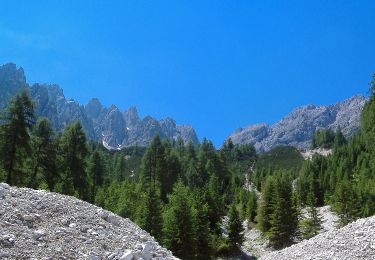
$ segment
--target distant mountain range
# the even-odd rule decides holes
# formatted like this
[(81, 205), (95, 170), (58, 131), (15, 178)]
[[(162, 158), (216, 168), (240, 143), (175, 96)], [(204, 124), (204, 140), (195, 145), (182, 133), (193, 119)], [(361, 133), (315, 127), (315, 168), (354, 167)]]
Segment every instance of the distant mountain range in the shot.
[(84, 127), (87, 137), (92, 140), (101, 141), (106, 148), (111, 149), (119, 149), (131, 146), (147, 146), (155, 135), (159, 134), (162, 139), (172, 139), (176, 140), (180, 138), (185, 142), (199, 143), (195, 130), (189, 125), (177, 125), (175, 121), (171, 118), (158, 120), (150, 116), (144, 118), (140, 118), (136, 108), (132, 107), (123, 113), (114, 105), (108, 108), (103, 106), (98, 99), (94, 98), (87, 105), (83, 106), (72, 99), (66, 99), (61, 88), (57, 85), (35, 84), (30, 87), (27, 83), (23, 68), (18, 68), (12, 62), (4, 65), (0, 66), (0, 108), (4, 108), (7, 104), (10, 98), (19, 90), (26, 87), (30, 89), (30, 93), (36, 104), (36, 114), (39, 116), (47, 117), (51, 122), (55, 130), (60, 131), (64, 129), (69, 123), (80, 120)]
[[(158, 120), (150, 116), (140, 119), (136, 107), (132, 107), (123, 113), (114, 105), (108, 108), (103, 106), (97, 98), (92, 99), (84, 106), (72, 99), (65, 98), (63, 91), (58, 85), (36, 84), (28, 86), (23, 68), (17, 68), (15, 64), (9, 63), (0, 67), (0, 108), (4, 108), (11, 97), (19, 90), (25, 87), (29, 88), (32, 97), (36, 103), (36, 115), (48, 118), (57, 132), (62, 130), (70, 123), (80, 119), (84, 127), (87, 137), (92, 140), (101, 141), (107, 149), (119, 149), (131, 146), (147, 146), (155, 135), (159, 134), (162, 139), (176, 140), (181, 138), (185, 143), (191, 141), (195, 144), (199, 142), (195, 131), (191, 125), (179, 125), (171, 118)], [(325, 106), (308, 105), (297, 108), (274, 125), (260, 124), (252, 125), (238, 129), (229, 136), (235, 144), (253, 143), (258, 152), (264, 152), (280, 145), (294, 146), (301, 149), (309, 148), (313, 133), (318, 129), (325, 128), (336, 130), (340, 128), (346, 137), (353, 135), (359, 129), (360, 114), (367, 99), (365, 96), (358, 95), (333, 105)]]
[(270, 126), (266, 124), (261, 124), (251, 125), (244, 128), (240, 128), (235, 131), (229, 136), (235, 144), (253, 143), (258, 152), (263, 152), (268, 151), (273, 148), (280, 145), (287, 145), (294, 146), (301, 149), (305, 149), (309, 148), (313, 134), (317, 129), (328, 128), (334, 130), (340, 129), (346, 137), (352, 136), (359, 129), (360, 121), (360, 114), (367, 99), (365, 96), (358, 95), (333, 105), (325, 106), (308, 105), (297, 108), (290, 113), (274, 125)]

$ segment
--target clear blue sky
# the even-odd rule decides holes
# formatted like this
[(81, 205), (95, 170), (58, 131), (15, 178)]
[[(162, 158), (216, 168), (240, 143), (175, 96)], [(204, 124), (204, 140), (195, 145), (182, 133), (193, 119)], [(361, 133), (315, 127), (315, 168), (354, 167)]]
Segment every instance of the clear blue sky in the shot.
[(116, 104), (122, 111), (135, 104), (142, 116), (149, 114), (157, 118), (172, 117), (180, 124), (192, 124), (200, 138), (207, 137), (219, 145), (236, 128), (259, 122), (274, 123), (295, 107), (309, 103), (320, 104), (331, 104), (357, 94), (366, 94), (371, 73), (375, 70), (375, 1), (247, 1), (190, 1), (143, 1), (139, 0), (129, 1), (4, 1), (0, 2), (0, 63), (14, 62), (24, 68), (29, 82), (57, 83), (64, 89), (65, 95), (84, 104), (92, 97), (98, 97), (104, 105)]

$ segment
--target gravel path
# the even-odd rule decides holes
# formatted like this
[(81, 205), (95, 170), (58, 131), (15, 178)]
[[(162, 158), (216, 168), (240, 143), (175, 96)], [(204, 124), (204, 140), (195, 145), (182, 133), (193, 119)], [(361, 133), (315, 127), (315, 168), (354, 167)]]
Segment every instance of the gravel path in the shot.
[(44, 191), (11, 187), (4, 183), (0, 183), (0, 259), (88, 259), (92, 260), (111, 259), (131, 260), (136, 259), (175, 259), (170, 251), (163, 248), (148, 234), (128, 219), (123, 218), (88, 203), (72, 197)]

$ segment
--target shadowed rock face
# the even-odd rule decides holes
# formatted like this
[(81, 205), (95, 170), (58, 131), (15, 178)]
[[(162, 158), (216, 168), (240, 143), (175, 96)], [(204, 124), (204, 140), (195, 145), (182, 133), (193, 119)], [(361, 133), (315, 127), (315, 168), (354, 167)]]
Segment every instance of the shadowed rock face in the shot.
[(5, 107), (10, 98), (16, 94), (16, 92), (25, 87), (29, 88), (31, 96), (34, 100), (36, 104), (36, 115), (48, 118), (51, 122), (55, 130), (61, 131), (70, 123), (77, 121), (81, 121), (88, 139), (102, 141), (105, 146), (109, 149), (118, 149), (131, 146), (147, 146), (156, 134), (159, 134), (161, 138), (172, 139), (176, 140), (180, 138), (186, 143), (190, 141), (194, 143), (198, 143), (198, 139), (194, 129), (190, 126), (186, 125), (178, 126), (173, 119), (169, 118), (160, 120), (147, 116), (142, 119), (139, 116), (136, 108), (132, 107), (123, 113), (114, 105), (109, 108), (103, 107), (99, 100), (95, 98), (89, 101), (87, 105), (83, 106), (71, 99), (66, 99), (62, 90), (58, 85), (36, 84), (30, 87), (28, 85), (22, 68), (17, 69), (15, 64), (10, 63), (0, 66), (0, 109)]
[(305, 149), (309, 147), (314, 132), (319, 129), (324, 128), (329, 128), (336, 131), (340, 128), (346, 137), (353, 135), (358, 130), (360, 122), (360, 114), (367, 99), (366, 97), (358, 95), (333, 105), (327, 106), (322, 106), (308, 105), (297, 108), (274, 125), (270, 126), (266, 124), (252, 125), (245, 128), (239, 128), (229, 136), (233, 142), (242, 144), (249, 143), (253, 143), (258, 152), (265, 152), (279, 145), (290, 145), (298, 148)]
[(17, 69), (15, 64), (10, 63), (0, 66), (0, 108), (2, 108), (6, 106), (8, 100), (20, 89), (24, 87), (27, 87), (26, 79), (24, 75), (24, 72), (22, 68)]

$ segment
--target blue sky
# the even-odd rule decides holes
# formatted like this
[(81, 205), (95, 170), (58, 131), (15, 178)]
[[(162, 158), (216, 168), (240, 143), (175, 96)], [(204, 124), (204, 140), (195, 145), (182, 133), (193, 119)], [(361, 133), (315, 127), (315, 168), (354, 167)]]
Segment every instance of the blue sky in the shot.
[(205, 136), (218, 146), (236, 128), (259, 122), (274, 123), (297, 106), (311, 103), (318, 104), (331, 104), (357, 94), (366, 94), (370, 77), (375, 68), (375, 1), (218, 1), (144, 1), (138, 0), (130, 1), (12, 1), (2, 0), (0, 4), (0, 63), (14, 62), (24, 68), (29, 82), (57, 83), (63, 88), (66, 96), (85, 104), (91, 97), (98, 97), (104, 105), (115, 104), (122, 110), (135, 105), (142, 116), (149, 114), (157, 118), (173, 117), (179, 124), (192, 124), (201, 139)]

